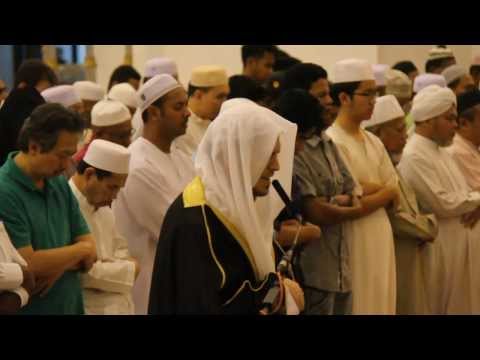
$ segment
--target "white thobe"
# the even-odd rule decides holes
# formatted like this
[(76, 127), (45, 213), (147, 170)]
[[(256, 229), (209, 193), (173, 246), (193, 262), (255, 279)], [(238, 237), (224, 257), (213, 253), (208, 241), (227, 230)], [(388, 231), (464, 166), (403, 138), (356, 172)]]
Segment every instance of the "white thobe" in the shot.
[[(396, 272), (394, 243), (392, 229), (387, 213), (383, 207), (368, 215), (345, 223), (345, 237), (350, 246), (352, 279), (353, 314), (396, 314)], [(327, 130), (327, 134), (332, 138), (348, 168), (358, 185), (357, 193), (363, 192), (359, 183), (364, 182), (376, 183), (383, 186), (389, 184), (398, 184), (397, 175), (383, 144), (377, 137), (367, 131), (361, 130), (364, 141), (360, 141), (345, 132), (336, 122)]]
[(461, 223), (461, 216), (480, 207), (480, 193), (472, 192), (455, 162), (445, 148), (440, 147), (430, 139), (414, 133), (405, 148), (398, 169), (404, 178), (415, 191), (419, 205), (424, 211), (434, 213), (438, 219), (439, 233), (433, 245), (429, 247), (427, 274), (427, 291), (431, 314), (467, 314), (473, 312), (478, 313), (478, 276), (475, 267), (479, 267), (472, 260), (476, 242), (480, 241), (480, 229), (478, 225), (472, 230), (465, 228)]
[(131, 154), (129, 175), (125, 186), (119, 193), (113, 207), (120, 233), (126, 237), (132, 256), (139, 261), (141, 269), (133, 290), (133, 296), (136, 314), (147, 314), (152, 274), (156, 248), (165, 214), (172, 203), (182, 192), (186, 186), (195, 176), (192, 160), (182, 152), (173, 144), (170, 153), (165, 153), (153, 144), (141, 136), (129, 146)]
[(211, 122), (210, 120), (206, 120), (201, 118), (194, 113), (190, 109), (191, 115), (188, 122), (186, 134), (181, 136), (175, 140), (175, 142), (179, 149), (184, 151), (191, 159), (196, 152), (200, 143), (204, 136)]
[(69, 183), (73, 193), (78, 200), (80, 209), (96, 242), (97, 254), (97, 260), (90, 271), (82, 276), (82, 281), (85, 311), (86, 315), (127, 315), (134, 314), (134, 308), (132, 296), (132, 290), (135, 280), (135, 263), (131, 261), (126, 239), (118, 233), (113, 212), (110, 207), (102, 207), (96, 210), (87, 200), (71, 179)]

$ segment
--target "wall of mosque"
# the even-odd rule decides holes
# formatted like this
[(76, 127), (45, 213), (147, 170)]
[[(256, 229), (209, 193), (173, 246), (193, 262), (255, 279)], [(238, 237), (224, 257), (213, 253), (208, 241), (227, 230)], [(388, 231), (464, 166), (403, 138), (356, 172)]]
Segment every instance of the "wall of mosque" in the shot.
[[(414, 61), (420, 71), (424, 72), (424, 66), (429, 50), (435, 45), (316, 45), (278, 45), (284, 50), (303, 61), (319, 63), (331, 74), (335, 62), (342, 59), (352, 57), (364, 58), (374, 63), (385, 63), (391, 65), (398, 61), (408, 59)], [(143, 73), (144, 64), (148, 59), (158, 56), (166, 56), (176, 60), (179, 70), (179, 77), (182, 84), (187, 84), (191, 71), (195, 66), (209, 64), (217, 64), (225, 66), (230, 75), (241, 73), (242, 68), (240, 52), (240, 45), (134, 45), (133, 50), (133, 65), (139, 72)], [(102, 86), (107, 86), (110, 75), (114, 68), (123, 63), (124, 59), (124, 45), (95, 45), (95, 52), (97, 63), (97, 80)], [(480, 45), (447, 45), (454, 51), (459, 64), (468, 67), (473, 56), (480, 53)]]

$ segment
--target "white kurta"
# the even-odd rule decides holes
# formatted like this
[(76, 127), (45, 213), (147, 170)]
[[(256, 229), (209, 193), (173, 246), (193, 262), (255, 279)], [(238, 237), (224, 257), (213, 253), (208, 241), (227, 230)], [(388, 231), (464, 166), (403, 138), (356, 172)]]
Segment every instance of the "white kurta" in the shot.
[(79, 203), (80, 209), (96, 242), (98, 260), (87, 274), (81, 276), (82, 281), (85, 311), (86, 315), (127, 315), (134, 314), (134, 309), (132, 295), (132, 290), (135, 280), (135, 264), (131, 260), (126, 239), (118, 233), (113, 212), (110, 207), (103, 207), (96, 210), (90, 204), (71, 179), (69, 184)]
[(133, 289), (133, 296), (136, 314), (147, 314), (152, 272), (156, 249), (164, 217), (169, 207), (182, 192), (186, 186), (195, 176), (192, 160), (173, 145), (169, 154), (163, 152), (145, 138), (141, 137), (130, 145), (129, 149), (131, 154), (129, 175), (125, 186), (119, 193), (113, 207), (120, 233), (126, 237), (132, 256), (139, 261), (141, 270)]
[(445, 148), (441, 148), (432, 141), (418, 134), (414, 134), (405, 147), (402, 159), (398, 167), (401, 174), (414, 190), (420, 206), (424, 211), (434, 213), (437, 217), (439, 225), (439, 233), (429, 253), (427, 281), (428, 285), (427, 290), (431, 313), (436, 314), (467, 314), (473, 312), (478, 313), (478, 276), (474, 266), (479, 266), (472, 262), (472, 251), (475, 251), (474, 244), (480, 240), (480, 226), (476, 226), (473, 230), (466, 229), (461, 223), (461, 216), (476, 209), (480, 204), (480, 194), (471, 191), (458, 167)]
[[(394, 243), (391, 225), (385, 209), (381, 208), (367, 216), (350, 222), (345, 223), (345, 236), (350, 246), (352, 277), (353, 314), (396, 314), (396, 277)], [(359, 141), (347, 133), (335, 123), (326, 131), (335, 143), (357, 184), (361, 182), (370, 182), (382, 185), (398, 183), (397, 175), (383, 144), (377, 137), (370, 133), (362, 130), (364, 141)], [(362, 192), (360, 185), (357, 192)]]
[(186, 134), (176, 139), (175, 142), (179, 149), (183, 151), (191, 158), (192, 158), (205, 134), (211, 122), (210, 120), (206, 120), (199, 117), (194, 113), (190, 109), (191, 115), (189, 119), (187, 127)]
[(23, 272), (21, 266), (26, 266), (28, 265), (12, 244), (4, 226), (3, 222), (0, 221), (0, 292), (5, 291), (15, 292), (22, 297), (27, 297), (21, 301), (28, 301), (28, 297), (25, 295), (25, 291), (21, 287), (23, 280)]

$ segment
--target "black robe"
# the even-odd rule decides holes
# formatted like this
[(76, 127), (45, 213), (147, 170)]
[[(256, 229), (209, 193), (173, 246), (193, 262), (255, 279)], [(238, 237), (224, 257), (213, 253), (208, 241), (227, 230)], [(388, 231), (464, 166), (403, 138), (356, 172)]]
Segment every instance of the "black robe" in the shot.
[[(200, 314), (258, 314), (266, 293), (275, 281), (275, 275), (271, 274), (262, 282), (256, 281), (251, 264), (239, 243), (208, 206), (204, 205), (205, 213), (211, 237), (211, 248), (208, 240), (207, 229), (202, 211), (202, 206), (185, 207), (181, 194), (170, 207), (165, 217), (157, 249), (152, 278), (149, 307), (149, 314)], [(225, 282), (222, 288), (222, 268), (225, 274)], [(247, 280), (251, 286), (244, 285)]]
[(31, 114), (36, 107), (45, 103), (45, 101), (39, 92), (34, 87), (27, 87), (20, 89), (15, 89), (10, 93), (0, 111), (0, 166), (3, 165), (6, 160), (8, 154), (13, 151), (18, 150), (17, 145), (17, 140), (21, 129), (25, 121)]

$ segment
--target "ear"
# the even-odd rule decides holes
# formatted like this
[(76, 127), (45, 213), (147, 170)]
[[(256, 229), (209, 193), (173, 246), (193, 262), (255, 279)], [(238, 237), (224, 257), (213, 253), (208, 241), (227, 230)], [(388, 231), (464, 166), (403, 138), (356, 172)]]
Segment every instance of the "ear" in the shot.
[(95, 168), (89, 167), (87, 169), (86, 167), (84, 174), (86, 181), (88, 181), (94, 176), (96, 176)]
[(344, 92), (341, 92), (339, 95), (339, 99), (341, 104), (349, 104), (351, 101), (351, 96)]
[(257, 61), (256, 58), (252, 57), (251, 57), (249, 58), (248, 58), (246, 62), (246, 66), (249, 67), (255, 66)]
[(34, 155), (41, 153), (41, 148), (40, 144), (35, 141), (30, 140), (28, 146), (28, 153)]
[(196, 89), (193, 94), (193, 98), (197, 100), (201, 100), (203, 96), (203, 94), (204, 92), (198, 89)]

